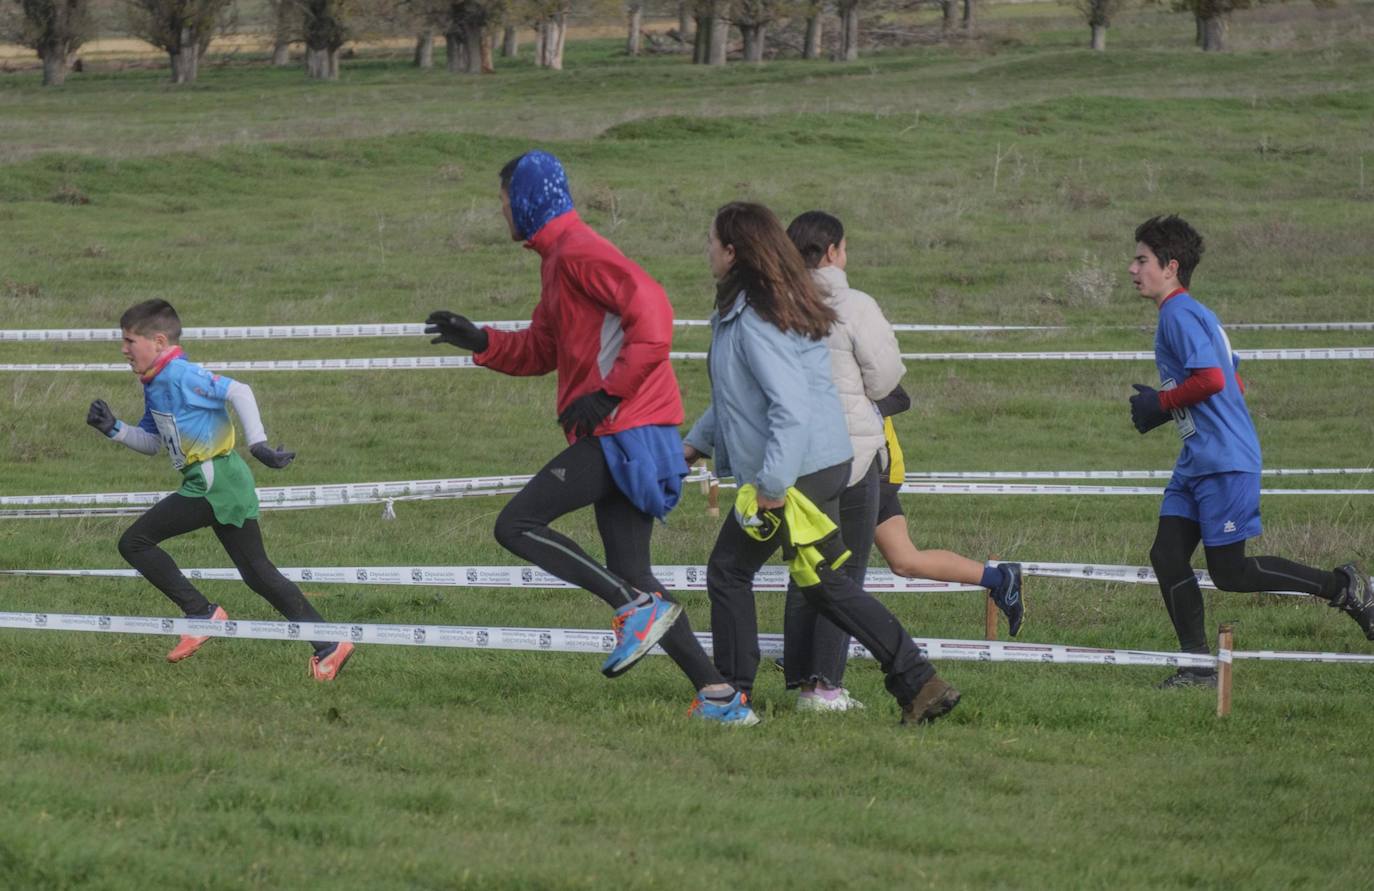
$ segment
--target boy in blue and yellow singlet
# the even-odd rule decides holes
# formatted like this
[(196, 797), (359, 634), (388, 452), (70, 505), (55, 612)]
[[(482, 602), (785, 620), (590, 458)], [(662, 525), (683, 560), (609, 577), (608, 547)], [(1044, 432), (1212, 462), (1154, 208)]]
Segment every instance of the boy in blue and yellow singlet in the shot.
[[(211, 526), (247, 585), (292, 622), (324, 622), (296, 585), (284, 577), (266, 556), (257, 519), (259, 506), (251, 471), (233, 448), (236, 435), (226, 407), (232, 405), (242, 423), (251, 455), (269, 467), (280, 470), (294, 459), (295, 453), (269, 447), (253, 392), (245, 385), (189, 362), (178, 344), (182, 326), (174, 308), (164, 300), (149, 300), (131, 307), (121, 318), (124, 356), (143, 384), (146, 407), (142, 419), (134, 427), (118, 421), (103, 399), (91, 403), (86, 423), (131, 449), (152, 456), (165, 446), (174, 467), (182, 474), (182, 487), (146, 511), (122, 536), (118, 545), (122, 557), (191, 618), (226, 620), (225, 609), (210, 602), (191, 584), (168, 554), (157, 546), (163, 540)], [(332, 681), (355, 649), (351, 643), (315, 642), (309, 670), (318, 681)], [(166, 658), (175, 663), (194, 654), (210, 638), (184, 635)]]
[[(1260, 446), (1246, 404), (1236, 356), (1216, 316), (1186, 291), (1204, 249), (1201, 236), (1186, 221), (1173, 216), (1152, 218), (1137, 228), (1135, 255), (1128, 272), (1141, 296), (1154, 302), (1160, 312), (1154, 349), (1161, 382), (1160, 389), (1138, 384), (1130, 400), (1133, 424), (1143, 434), (1172, 420), (1183, 446), (1163, 499), (1157, 535), (1149, 555), (1183, 652), (1208, 653), (1203, 598), (1189, 561), (1200, 540), (1203, 544), (1209, 572), (1218, 589), (1237, 592), (1297, 591), (1317, 596), (1354, 618), (1368, 639), (1374, 640), (1374, 595), (1369, 578), (1353, 561), (1328, 572), (1272, 556), (1246, 557), (1245, 540), (1260, 534)], [(1216, 685), (1215, 669), (1182, 668), (1160, 686)]]

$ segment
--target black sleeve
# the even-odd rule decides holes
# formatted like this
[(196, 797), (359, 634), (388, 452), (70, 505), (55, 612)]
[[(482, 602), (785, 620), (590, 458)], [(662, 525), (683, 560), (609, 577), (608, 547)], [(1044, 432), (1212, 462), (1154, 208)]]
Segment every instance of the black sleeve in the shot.
[(911, 408), (911, 398), (899, 384), (891, 393), (874, 403), (883, 417), (890, 417), (905, 412)]

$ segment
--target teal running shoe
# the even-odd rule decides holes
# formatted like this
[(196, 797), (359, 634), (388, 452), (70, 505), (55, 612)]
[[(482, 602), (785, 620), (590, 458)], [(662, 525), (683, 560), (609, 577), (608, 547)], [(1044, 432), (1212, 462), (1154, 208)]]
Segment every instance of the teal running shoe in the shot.
[(682, 606), (668, 601), (656, 592), (648, 592), (650, 602), (639, 606), (629, 604), (616, 611), (612, 621), (612, 627), (616, 640), (616, 644), (602, 666), (601, 671), (605, 676), (613, 678), (625, 673), (640, 659), (649, 653), (662, 636), (666, 634), (682, 613)]

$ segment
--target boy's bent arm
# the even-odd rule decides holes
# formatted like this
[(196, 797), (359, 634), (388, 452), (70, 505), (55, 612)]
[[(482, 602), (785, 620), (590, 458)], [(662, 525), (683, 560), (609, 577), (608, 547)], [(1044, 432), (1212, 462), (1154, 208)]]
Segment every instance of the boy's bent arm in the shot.
[(110, 438), (133, 450), (149, 456), (154, 456), (159, 452), (161, 445), (161, 439), (159, 435), (146, 431), (140, 426), (133, 426), (117, 421), (116, 428)]
[(228, 385), (225, 401), (232, 406), (243, 427), (245, 439), (249, 446), (266, 441), (267, 437), (261, 419), (256, 399), (250, 387), (238, 381), (234, 381)]

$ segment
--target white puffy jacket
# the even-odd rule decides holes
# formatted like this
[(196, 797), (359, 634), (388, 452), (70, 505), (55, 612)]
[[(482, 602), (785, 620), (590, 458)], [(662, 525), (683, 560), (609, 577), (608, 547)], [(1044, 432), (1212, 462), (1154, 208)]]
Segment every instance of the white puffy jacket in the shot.
[(834, 382), (840, 397), (852, 446), (855, 454), (849, 484), (853, 485), (863, 478), (877, 453), (885, 444), (882, 419), (873, 402), (891, 393), (906, 372), (894, 331), (874, 299), (867, 294), (849, 287), (845, 273), (834, 265), (812, 270), (812, 275), (821, 295), (837, 314), (838, 320), (828, 338)]

